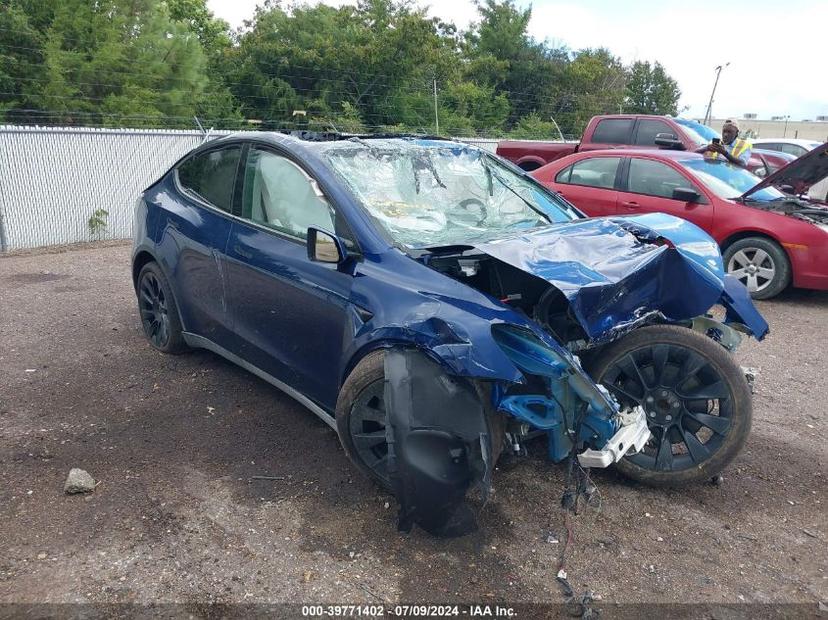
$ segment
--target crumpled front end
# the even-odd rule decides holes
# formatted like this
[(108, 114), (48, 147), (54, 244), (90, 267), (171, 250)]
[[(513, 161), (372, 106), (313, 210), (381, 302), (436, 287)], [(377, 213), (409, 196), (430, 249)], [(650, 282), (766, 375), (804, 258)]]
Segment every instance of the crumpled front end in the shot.
[(478, 250), (495, 259), (548, 282), (565, 297), (574, 318), (583, 330), (586, 340), (593, 345), (611, 340), (640, 325), (652, 322), (679, 323), (704, 314), (717, 304), (723, 305), (727, 311), (726, 322), (743, 325), (750, 334), (760, 340), (768, 333), (768, 325), (754, 307), (738, 282), (725, 274), (720, 252), (714, 240), (692, 223), (667, 215), (658, 213), (626, 218), (597, 218), (549, 228), (476, 246)]
[[(401, 506), (400, 527), (407, 530), (415, 522), (437, 535), (453, 535), (474, 529), (474, 513), (466, 507), (466, 491), (477, 486), (487, 498), (494, 464), (501, 449), (519, 451), (519, 442), (534, 435), (545, 435), (550, 459), (558, 462), (576, 454), (583, 467), (607, 467), (631, 452), (640, 451), (651, 436), (641, 407), (625, 408), (585, 373), (575, 352), (592, 351), (642, 325), (652, 323), (679, 324), (704, 333), (727, 349), (735, 348), (744, 333), (763, 338), (769, 329), (740, 283), (724, 274), (721, 257), (713, 241), (697, 227), (678, 219), (658, 214), (651, 216), (580, 221), (470, 248), (453, 248), (421, 257), (422, 263), (456, 281), (444, 290), (416, 291), (399, 315), (378, 317), (362, 327), (365, 340), (382, 340), (387, 349), (385, 370), (390, 476)], [(723, 323), (705, 314), (717, 303), (727, 310)], [(405, 281), (409, 274), (402, 267), (397, 281)]]

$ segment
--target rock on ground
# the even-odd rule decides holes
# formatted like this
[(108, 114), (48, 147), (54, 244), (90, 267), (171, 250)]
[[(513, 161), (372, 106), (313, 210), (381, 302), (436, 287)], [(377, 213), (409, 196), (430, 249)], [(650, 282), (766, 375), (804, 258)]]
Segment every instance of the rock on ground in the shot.
[(84, 470), (77, 468), (72, 468), (69, 473), (64, 486), (65, 493), (69, 494), (84, 493), (93, 491), (96, 484), (92, 476)]

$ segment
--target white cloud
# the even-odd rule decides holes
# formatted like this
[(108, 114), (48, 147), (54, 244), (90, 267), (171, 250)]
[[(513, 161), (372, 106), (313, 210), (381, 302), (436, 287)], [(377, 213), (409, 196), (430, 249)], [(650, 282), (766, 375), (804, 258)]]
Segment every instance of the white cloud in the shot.
[[(822, 57), (825, 26), (828, 22), (828, 3), (808, 3), (803, 0), (763, 3), (759, 0), (734, 0), (730, 3), (682, 2), (617, 2), (613, 0), (551, 1), (535, 0), (529, 33), (538, 39), (575, 49), (604, 46), (627, 62), (638, 60), (660, 61), (682, 89), (681, 106), (688, 106), (688, 115), (703, 117), (715, 76), (715, 67), (726, 62), (731, 63), (722, 73), (713, 108), (714, 116), (740, 116), (747, 112), (756, 112), (761, 117), (790, 114), (793, 119), (812, 118), (819, 114), (828, 114), (828, 86), (817, 64)], [(472, 0), (417, 0), (434, 15), (465, 28), (478, 17)], [(209, 8), (236, 27), (253, 16), (257, 0), (208, 0)], [(327, 4), (339, 6), (356, 0), (325, 0)], [(519, 0), (519, 5), (528, 7), (529, 1)]]
[(703, 117), (715, 77), (715, 66), (731, 62), (722, 72), (713, 109), (715, 116), (739, 116), (747, 112), (755, 112), (761, 117), (789, 113), (793, 118), (812, 117), (818, 114), (828, 114), (828, 83), (821, 79), (816, 60), (822, 57), (824, 24), (828, 23), (828, 4), (797, 5), (793, 2), (757, 6), (752, 2), (719, 3), (713, 8), (696, 3), (633, 5), (627, 10), (605, 10), (582, 3), (553, 2), (535, 5), (529, 31), (535, 38), (562, 41), (574, 48), (604, 46), (627, 62), (638, 60), (660, 61), (682, 89), (681, 106), (689, 106), (688, 114)]

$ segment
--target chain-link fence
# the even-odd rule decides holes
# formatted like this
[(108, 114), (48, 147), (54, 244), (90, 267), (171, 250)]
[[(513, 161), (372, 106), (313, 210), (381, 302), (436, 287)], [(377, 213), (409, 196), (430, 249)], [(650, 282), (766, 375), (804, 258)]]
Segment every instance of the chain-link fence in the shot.
[[(131, 238), (134, 203), (140, 192), (152, 183), (180, 157), (205, 140), (214, 138), (230, 132), (212, 132), (208, 134), (191, 131), (33, 127), (0, 125), (0, 251), (109, 239)], [(497, 144), (496, 140), (463, 139), (493, 153)]]

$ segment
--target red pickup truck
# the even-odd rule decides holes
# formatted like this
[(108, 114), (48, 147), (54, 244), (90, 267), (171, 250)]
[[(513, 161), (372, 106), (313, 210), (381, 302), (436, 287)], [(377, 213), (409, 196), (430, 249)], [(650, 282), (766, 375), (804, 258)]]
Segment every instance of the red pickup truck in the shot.
[[(584, 151), (617, 148), (661, 148), (692, 151), (709, 143), (713, 137), (721, 137), (715, 130), (691, 120), (649, 115), (605, 115), (592, 117), (580, 143), (512, 140), (498, 142), (496, 153), (527, 171), (531, 171), (567, 155)], [(792, 157), (781, 153), (754, 149), (747, 169), (759, 176), (764, 177), (792, 161)]]

